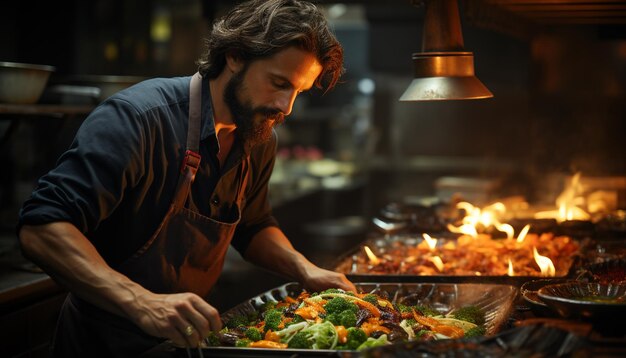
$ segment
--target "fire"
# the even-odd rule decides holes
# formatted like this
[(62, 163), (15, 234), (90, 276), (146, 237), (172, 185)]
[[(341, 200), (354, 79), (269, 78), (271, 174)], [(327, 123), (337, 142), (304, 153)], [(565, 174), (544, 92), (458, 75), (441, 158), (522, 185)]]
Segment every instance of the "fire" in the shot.
[(522, 243), (527, 235), (530, 229), (530, 224), (527, 224), (520, 232), (518, 236), (517, 241), (518, 243)]
[(554, 277), (556, 274), (556, 270), (553, 263), (551, 259), (545, 256), (540, 255), (535, 247), (533, 245), (533, 252), (534, 258), (541, 271), (541, 277)]
[(368, 257), (371, 264), (373, 265), (377, 265), (380, 263), (380, 259), (374, 254), (368, 246), (364, 246), (364, 249)]
[(581, 173), (576, 173), (572, 178), (571, 182), (567, 185), (561, 194), (557, 197), (556, 202), (557, 210), (543, 211), (535, 214), (535, 218), (542, 219), (553, 218), (560, 222), (568, 220), (589, 220), (590, 216), (582, 207), (586, 205), (585, 197), (583, 196), (584, 190), (583, 186), (580, 181)]
[(458, 202), (456, 207), (465, 211), (466, 215), (462, 218), (462, 225), (458, 227), (448, 224), (447, 227), (450, 232), (464, 234), (476, 238), (478, 235), (478, 229), (482, 227), (484, 229), (494, 225), (498, 230), (506, 233), (508, 238), (513, 236), (513, 229), (510, 225), (500, 223), (499, 219), (506, 211), (506, 207), (503, 203), (499, 202), (487, 206), (482, 209), (467, 202)]
[(437, 239), (432, 237), (426, 233), (423, 233), (422, 235), (425, 241), (428, 245), (429, 248), (432, 252), (436, 247), (437, 243)]
[(430, 258), (431, 261), (436, 267), (440, 272), (442, 272), (444, 268), (444, 265), (442, 259), (438, 256), (432, 256), (434, 257)]
[(514, 276), (514, 273), (513, 264), (510, 258), (508, 260), (508, 268), (507, 275), (510, 276)]

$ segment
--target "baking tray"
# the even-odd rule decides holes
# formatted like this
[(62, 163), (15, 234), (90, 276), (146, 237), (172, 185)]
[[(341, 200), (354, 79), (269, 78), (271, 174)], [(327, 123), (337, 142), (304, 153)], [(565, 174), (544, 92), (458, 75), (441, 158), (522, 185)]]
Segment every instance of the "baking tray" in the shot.
[[(388, 296), (390, 301), (394, 303), (404, 303), (410, 305), (420, 304), (429, 305), (444, 314), (454, 308), (470, 305), (474, 305), (486, 311), (486, 336), (492, 336), (497, 334), (508, 318), (518, 294), (518, 289), (510, 285), (461, 283), (457, 284), (421, 283), (354, 283), (358, 291)], [(289, 349), (271, 349), (224, 347), (210, 347), (201, 349), (202, 356), (207, 357), (219, 356), (230, 357), (291, 357), (295, 356), (312, 357), (349, 357), (360, 356), (360, 352), (352, 351)], [(236, 315), (245, 315), (258, 312), (266, 302), (283, 300), (286, 296), (297, 297), (302, 291), (302, 286), (296, 283), (287, 283), (252, 298), (236, 306), (222, 314), (222, 320), (226, 322)], [(199, 357), (201, 353), (190, 349), (189, 355)], [(189, 352), (180, 349), (180, 356), (187, 356)]]
[[(355, 261), (355, 259), (364, 256), (363, 247), (366, 245), (370, 247), (383, 247), (394, 242), (408, 243), (410, 245), (415, 245), (423, 240), (414, 235), (410, 236), (402, 235), (390, 235), (390, 236), (370, 238), (343, 254), (332, 264), (326, 268), (338, 272), (346, 274), (349, 279), (354, 282), (393, 282), (416, 283), (472, 283), (505, 284), (511, 285), (519, 287), (525, 282), (542, 278), (539, 276), (533, 276), (483, 275), (479, 276), (471, 275), (427, 275), (372, 273), (356, 273), (350, 263)], [(578, 253), (571, 257), (571, 263), (566, 273), (557, 276), (554, 278), (575, 278), (582, 261), (583, 252), (591, 245), (591, 240), (587, 239), (583, 240), (577, 240), (579, 247)], [(445, 237), (440, 242), (454, 241), (449, 237)]]

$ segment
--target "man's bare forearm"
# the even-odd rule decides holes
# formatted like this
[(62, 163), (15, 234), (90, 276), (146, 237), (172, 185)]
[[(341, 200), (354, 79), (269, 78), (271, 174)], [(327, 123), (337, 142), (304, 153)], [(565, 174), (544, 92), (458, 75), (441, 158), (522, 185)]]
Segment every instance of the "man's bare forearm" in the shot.
[(132, 306), (137, 300), (137, 296), (148, 292), (142, 287), (125, 276), (109, 267), (88, 239), (72, 224), (65, 222), (58, 222), (49, 224), (36, 226), (23, 226), (19, 233), (20, 241), (25, 256), (37, 264), (54, 278), (57, 282), (87, 301), (109, 312), (122, 316), (128, 316), (136, 311)]

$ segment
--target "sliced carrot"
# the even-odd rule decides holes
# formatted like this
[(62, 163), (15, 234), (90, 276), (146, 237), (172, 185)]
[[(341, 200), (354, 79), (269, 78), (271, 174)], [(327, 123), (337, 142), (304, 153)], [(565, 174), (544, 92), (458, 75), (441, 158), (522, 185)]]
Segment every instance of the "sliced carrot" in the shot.
[(371, 312), (375, 317), (379, 317), (381, 313), (380, 314), (380, 310), (377, 307), (370, 303), (369, 302), (358, 299), (359, 300), (352, 300), (352, 302), (353, 302), (359, 306)]
[(461, 338), (464, 336), (464, 332), (461, 328), (453, 326), (444, 325), (440, 325), (431, 328), (432, 331), (438, 333), (442, 334), (451, 338)]
[(304, 302), (309, 305), (315, 308), (315, 310), (319, 313), (326, 313), (326, 312), (323, 306), (327, 301), (323, 300), (321, 300), (318, 302), (308, 299), (304, 299)]
[(250, 343), (249, 347), (256, 348), (264, 348), (279, 349), (283, 349), (287, 348), (287, 344), (268, 340), (261, 340), (254, 342)]
[(294, 314), (296, 314), (300, 316), (305, 319), (314, 319), (319, 315), (317, 310), (311, 306), (306, 306), (298, 308), (294, 312)]
[(338, 342), (343, 344), (347, 342), (347, 329), (343, 326), (335, 326), (335, 329), (337, 333), (338, 337)]
[(280, 337), (277, 333), (272, 331), (273, 330), (268, 330), (265, 335), (265, 337), (264, 337), (266, 341), (280, 342)]
[(390, 329), (377, 323), (373, 323), (369, 321), (365, 321), (367, 322), (363, 322), (359, 329), (361, 329), (365, 332), (368, 337), (371, 336), (372, 333), (377, 331), (381, 331), (387, 334), (391, 332)]
[(285, 297), (284, 301), (290, 304), (291, 304), (299, 302), (295, 299), (289, 296)]

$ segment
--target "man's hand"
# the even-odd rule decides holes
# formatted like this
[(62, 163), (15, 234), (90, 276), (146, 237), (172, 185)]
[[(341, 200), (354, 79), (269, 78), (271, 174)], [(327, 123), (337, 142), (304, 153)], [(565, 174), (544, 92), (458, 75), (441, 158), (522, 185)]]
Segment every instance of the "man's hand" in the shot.
[(348, 280), (345, 275), (332, 271), (326, 270), (312, 264), (306, 266), (303, 276), (301, 280), (302, 285), (308, 290), (312, 292), (320, 291), (331, 288), (339, 288), (347, 291), (356, 292), (356, 288), (353, 283)]
[(148, 293), (137, 298), (137, 308), (132, 315), (133, 321), (148, 334), (169, 339), (177, 346), (197, 347), (202, 339), (208, 335), (209, 331), (218, 331), (223, 327), (218, 311), (198, 296), (192, 293), (164, 294)]

